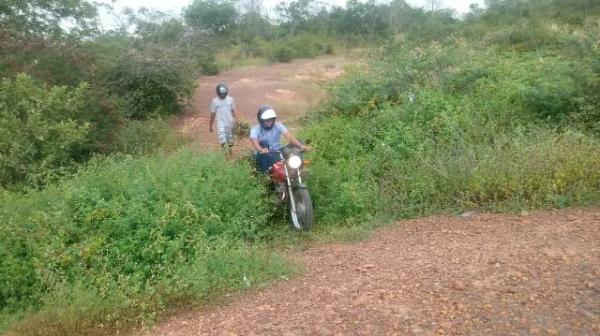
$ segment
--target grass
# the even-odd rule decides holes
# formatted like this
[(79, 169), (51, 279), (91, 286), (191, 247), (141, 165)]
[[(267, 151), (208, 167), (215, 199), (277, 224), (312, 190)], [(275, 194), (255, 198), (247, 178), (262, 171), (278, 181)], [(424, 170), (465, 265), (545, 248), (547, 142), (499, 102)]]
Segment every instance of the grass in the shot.
[(249, 57), (241, 55), (239, 48), (232, 48), (220, 51), (215, 58), (219, 71), (225, 71), (230, 70), (234, 68), (238, 68), (254, 66), (258, 66), (265, 65), (269, 63), (269, 59), (262, 57)]
[(180, 133), (173, 131), (168, 121), (160, 119), (151, 119), (147, 120), (127, 120), (115, 133), (107, 151), (111, 153), (115, 153), (137, 155), (147, 155), (164, 151), (174, 151), (190, 142), (190, 139)]

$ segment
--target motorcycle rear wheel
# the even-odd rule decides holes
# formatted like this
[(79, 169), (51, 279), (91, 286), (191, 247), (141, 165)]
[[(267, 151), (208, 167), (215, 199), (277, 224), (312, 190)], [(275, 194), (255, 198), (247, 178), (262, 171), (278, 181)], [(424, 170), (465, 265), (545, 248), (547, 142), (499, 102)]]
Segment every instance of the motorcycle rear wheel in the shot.
[(307, 189), (300, 189), (300, 188), (293, 191), (293, 197), (295, 201), (296, 209), (296, 215), (295, 217), (292, 211), (292, 207), (289, 203), (292, 199), (289, 199), (288, 204), (288, 212), (290, 223), (293, 229), (299, 231), (309, 231), (313, 224), (313, 206), (311, 198), (309, 193)]

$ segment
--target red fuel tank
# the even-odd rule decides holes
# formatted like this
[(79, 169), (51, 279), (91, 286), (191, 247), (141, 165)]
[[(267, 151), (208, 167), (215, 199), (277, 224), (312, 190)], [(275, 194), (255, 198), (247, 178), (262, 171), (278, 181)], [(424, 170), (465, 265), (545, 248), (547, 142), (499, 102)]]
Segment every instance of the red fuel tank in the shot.
[(285, 171), (284, 162), (282, 161), (277, 161), (271, 168), (271, 178), (278, 182), (286, 182), (286, 178)]

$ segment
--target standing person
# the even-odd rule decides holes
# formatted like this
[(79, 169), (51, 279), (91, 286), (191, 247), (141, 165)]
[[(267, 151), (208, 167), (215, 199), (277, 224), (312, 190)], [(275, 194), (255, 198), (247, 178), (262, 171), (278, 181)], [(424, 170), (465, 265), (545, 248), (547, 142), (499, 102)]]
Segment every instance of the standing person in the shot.
[(217, 134), (222, 147), (227, 149), (230, 154), (234, 142), (233, 129), (236, 116), (235, 115), (235, 101), (232, 96), (228, 96), (228, 87), (223, 83), (221, 83), (216, 86), (217, 97), (213, 98), (210, 107), (211, 114), (209, 131), (213, 133), (213, 125), (215, 118), (217, 121)]

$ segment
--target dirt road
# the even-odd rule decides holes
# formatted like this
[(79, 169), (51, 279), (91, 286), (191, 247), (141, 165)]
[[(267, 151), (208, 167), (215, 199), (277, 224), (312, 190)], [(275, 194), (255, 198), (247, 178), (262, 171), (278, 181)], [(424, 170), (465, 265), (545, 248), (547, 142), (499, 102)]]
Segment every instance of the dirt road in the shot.
[(293, 257), (305, 264), (307, 273), (264, 290), (244, 295), (221, 307), (210, 307), (175, 317), (150, 331), (144, 335), (502, 335), (600, 335), (600, 208), (582, 210), (545, 211), (521, 215), (478, 214), (468, 217), (434, 217), (400, 222), (392, 227), (381, 229), (368, 240), (360, 243), (318, 246)]
[[(191, 107), (185, 114), (174, 122), (176, 128), (195, 139), (194, 144), (203, 148), (216, 146), (218, 142), (216, 133), (209, 133), (209, 126), (210, 115), (209, 110), (210, 102), (215, 95), (215, 86), (219, 83), (225, 83), (229, 86), (231, 96), (236, 100), (236, 112), (239, 118), (244, 119), (251, 123), (255, 123), (257, 108), (263, 104), (269, 104), (276, 108), (281, 121), (293, 131), (298, 127), (297, 117), (305, 115), (309, 109), (323, 99), (325, 94), (323, 84), (343, 73), (345, 65), (352, 63), (356, 63), (356, 59), (349, 59), (343, 56), (326, 56), (313, 59), (298, 60), (288, 63), (281, 63), (263, 66), (252, 66), (234, 69), (215, 76), (207, 76), (199, 78), (199, 84), (193, 96)], [(244, 138), (237, 144), (247, 144)]]

